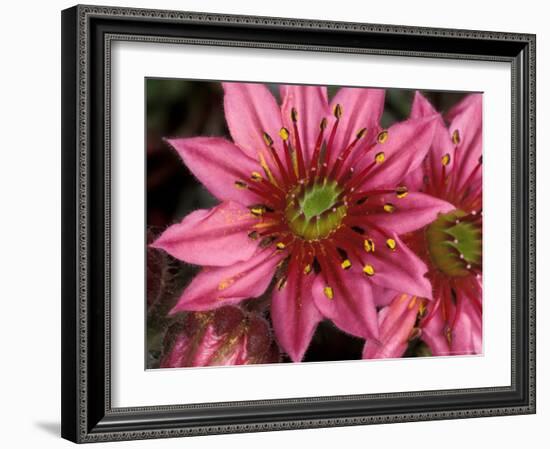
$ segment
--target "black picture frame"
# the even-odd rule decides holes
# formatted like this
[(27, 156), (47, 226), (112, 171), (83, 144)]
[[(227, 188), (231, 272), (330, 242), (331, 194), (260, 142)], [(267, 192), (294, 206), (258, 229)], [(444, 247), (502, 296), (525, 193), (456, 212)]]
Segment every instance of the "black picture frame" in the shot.
[[(368, 424), (535, 413), (535, 35), (525, 34), (259, 17), (77, 5), (62, 12), (62, 436), (74, 442), (89, 442)], [(196, 44), (411, 56), (456, 59), (503, 61), (511, 64), (512, 130), (512, 324), (511, 385), (507, 387), (305, 398), (208, 404), (115, 408), (111, 407), (110, 364), (110, 113), (109, 109), (110, 45), (115, 40), (133, 40), (162, 43), (192, 42)]]

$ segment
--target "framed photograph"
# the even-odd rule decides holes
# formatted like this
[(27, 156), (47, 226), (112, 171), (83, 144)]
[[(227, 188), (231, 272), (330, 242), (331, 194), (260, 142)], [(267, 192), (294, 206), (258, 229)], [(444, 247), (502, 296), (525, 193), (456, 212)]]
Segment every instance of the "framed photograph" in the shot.
[(62, 12), (62, 188), (63, 192), (62, 367), (62, 436), (76, 443), (535, 413), (535, 35), (89, 6), (76, 6)]

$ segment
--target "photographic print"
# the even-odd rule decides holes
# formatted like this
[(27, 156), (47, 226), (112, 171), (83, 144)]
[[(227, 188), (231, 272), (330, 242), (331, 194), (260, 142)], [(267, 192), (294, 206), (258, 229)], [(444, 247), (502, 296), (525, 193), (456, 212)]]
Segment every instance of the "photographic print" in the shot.
[(150, 78), (145, 80), (146, 101), (147, 215), (146, 244), (147, 337), (146, 366), (150, 369), (415, 357), (481, 355), (482, 351), (482, 93), (331, 86), (313, 86)]

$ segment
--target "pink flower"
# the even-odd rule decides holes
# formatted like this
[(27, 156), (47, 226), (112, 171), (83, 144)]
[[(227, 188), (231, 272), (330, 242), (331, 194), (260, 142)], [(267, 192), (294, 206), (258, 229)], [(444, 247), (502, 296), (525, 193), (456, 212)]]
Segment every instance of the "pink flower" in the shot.
[(272, 340), (267, 322), (256, 314), (246, 313), (236, 306), (224, 306), (212, 312), (202, 312), (188, 313), (183, 320), (172, 325), (168, 330), (164, 339), (163, 353), (160, 364), (162, 368), (232, 365), (270, 363), (278, 362), (279, 357), (279, 350)]
[(270, 312), (277, 341), (295, 362), (302, 359), (318, 323), (324, 317), (330, 319), (342, 330), (359, 337), (378, 339), (379, 330), (371, 286), (397, 288), (411, 295), (431, 297), (431, 285), (425, 277), (427, 267), (400, 239), (398, 235), (416, 230), (433, 221), (439, 213), (451, 210), (452, 205), (424, 193), (410, 193), (403, 179), (423, 161), (432, 141), (436, 124), (436, 115), (414, 118), (383, 130), (379, 124), (384, 102), (384, 90), (341, 88), (329, 104), (326, 87), (304, 86), (281, 86), (281, 107), (266, 87), (260, 84), (224, 83), (225, 115), (234, 143), (215, 137), (168, 139), (193, 174), (222, 202), (212, 209), (195, 211), (165, 231), (154, 244), (178, 259), (205, 267), (185, 290), (172, 312), (209, 310), (263, 295), (275, 279)]
[[(406, 182), (413, 189), (439, 198), (453, 204), (453, 210), (441, 215), (431, 224), (403, 237), (404, 241), (425, 261), (429, 268), (428, 276), (433, 287), (433, 300), (425, 307), (421, 307), (415, 320), (400, 321), (403, 317), (391, 311), (402, 310), (401, 303), (403, 296), (390, 291), (381, 293), (384, 302), (390, 301), (389, 305), (380, 312), (380, 318), (387, 329), (397, 325), (399, 330), (380, 343), (383, 347), (373, 348), (374, 344), (367, 342), (364, 352), (364, 358), (372, 358), (387, 354), (398, 358), (406, 349), (402, 338), (408, 334), (421, 338), (430, 348), (433, 355), (477, 354), (481, 352), (482, 330), (482, 100), (480, 93), (468, 96), (446, 116), (450, 123), (448, 129), (442, 118), (438, 118), (432, 147), (428, 155), (419, 168), (408, 175)], [(416, 93), (410, 118), (416, 119), (435, 114), (434, 108), (421, 94)]]

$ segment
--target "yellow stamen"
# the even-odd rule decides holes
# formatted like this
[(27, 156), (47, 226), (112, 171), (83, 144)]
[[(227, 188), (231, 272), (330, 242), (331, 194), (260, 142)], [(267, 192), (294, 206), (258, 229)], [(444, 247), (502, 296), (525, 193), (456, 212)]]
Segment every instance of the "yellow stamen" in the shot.
[(396, 197), (400, 199), (405, 197), (408, 193), (408, 188), (405, 186), (401, 186), (396, 189)]
[(285, 277), (282, 278), (277, 281), (277, 282), (276, 286), (278, 290), (282, 290), (287, 284), (287, 278)]
[(266, 175), (271, 183), (277, 186), (279, 186), (278, 185), (268, 165), (267, 164), (265, 159), (262, 153), (259, 153), (259, 158), (260, 164), (262, 167)]
[(460, 131), (456, 130), (452, 133), (452, 140), (453, 144), (458, 145), (460, 142), (460, 137), (459, 132)]
[(351, 261), (349, 259), (345, 259), (341, 264), (342, 269), (347, 270), (352, 267)]
[(307, 264), (304, 268), (303, 272), (306, 276), (307, 275), (312, 271), (312, 269), (310, 264)]
[(416, 304), (417, 298), (415, 295), (411, 300), (408, 305), (408, 309), (410, 310), (413, 309)]
[(327, 287), (324, 287), (324, 292), (325, 296), (329, 299), (333, 299), (334, 295), (333, 293), (333, 289), (329, 286), (325, 286)]
[(291, 110), (291, 120), (295, 123), (296, 123), (298, 118), (298, 114), (297, 110), (293, 107)]
[(250, 208), (252, 215), (257, 216), (261, 216), (266, 212), (266, 208), (263, 206), (254, 206)]
[(385, 154), (384, 152), (380, 152), (375, 155), (375, 159), (376, 163), (380, 164), (384, 162), (385, 160)]
[(281, 128), (279, 132), (279, 136), (285, 141), (287, 141), (289, 138), (289, 132), (285, 127)]
[(425, 314), (427, 309), (426, 305), (426, 301), (422, 300), (421, 299), (419, 306), (418, 313), (420, 317), (423, 317)]
[(444, 331), (445, 336), (449, 344), (453, 343), (452, 342), (452, 332), (450, 328), (446, 328)]
[(245, 189), (247, 188), (247, 184), (243, 181), (237, 180), (234, 184), (236, 188), (241, 189)]
[(387, 130), (383, 130), (378, 134), (377, 139), (378, 143), (383, 144), (387, 141), (389, 135)]
[(282, 250), (286, 248), (286, 245), (282, 242), (278, 242), (276, 245), (277, 249)]
[(320, 123), (320, 130), (322, 130), (326, 129), (327, 125), (327, 119), (325, 118), (323, 118)]
[(364, 266), (363, 271), (367, 276), (373, 276), (375, 273), (374, 267), (371, 265), (368, 264)]
[(383, 206), (383, 210), (388, 213), (393, 213), (395, 210), (395, 206), (393, 204), (389, 203), (388, 203)]
[(389, 249), (393, 251), (396, 249), (396, 241), (394, 239), (390, 238), (386, 240), (386, 244)]
[(251, 180), (256, 181), (256, 182), (261, 180), (263, 179), (262, 175), (258, 172), (254, 171), (251, 175)]
[(446, 153), (441, 159), (441, 162), (443, 166), (446, 166), (450, 164), (451, 158), (450, 154)]
[(342, 117), (343, 113), (343, 109), (341, 105), (340, 104), (336, 104), (333, 110), (333, 113), (336, 118), (336, 119), (340, 119)]
[(366, 252), (374, 252), (375, 250), (375, 244), (373, 240), (371, 239), (365, 239), (364, 242), (364, 248)]
[(262, 136), (264, 141), (266, 145), (266, 146), (270, 147), (273, 145), (273, 141), (271, 137), (270, 137), (268, 133), (265, 132), (264, 131)]
[(357, 139), (362, 139), (367, 133), (367, 128), (362, 128), (362, 129), (358, 131), (356, 135)]

